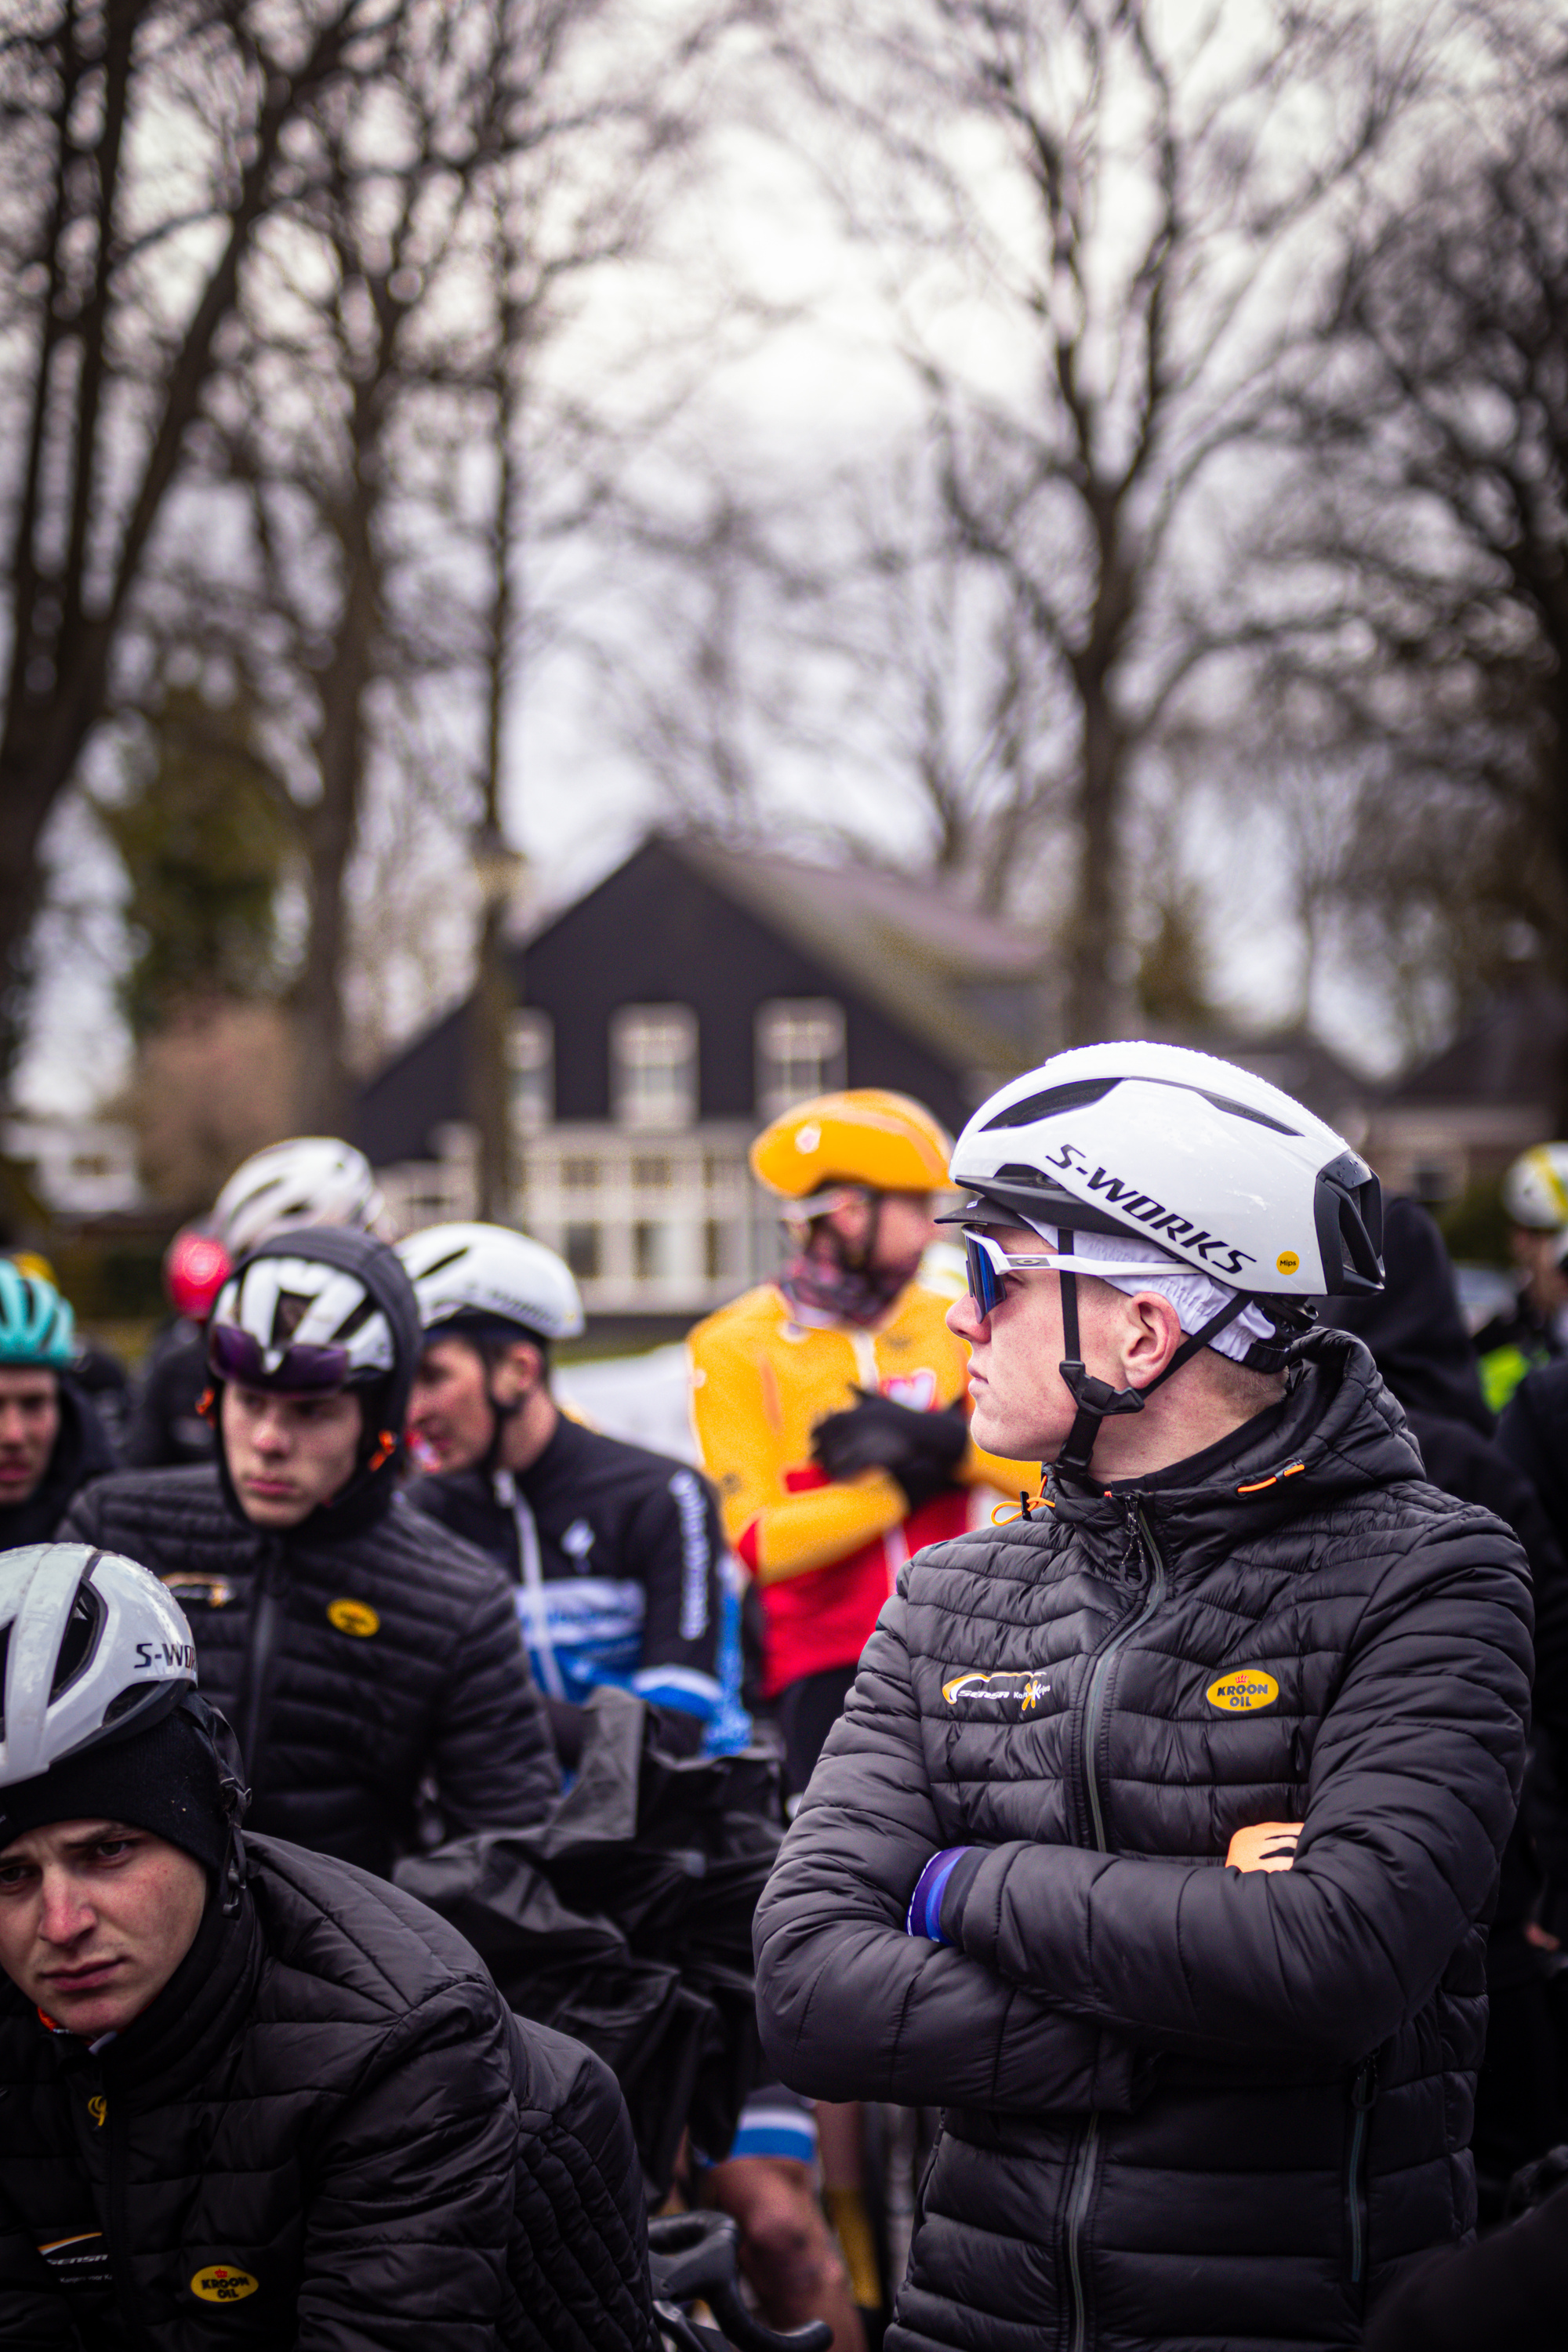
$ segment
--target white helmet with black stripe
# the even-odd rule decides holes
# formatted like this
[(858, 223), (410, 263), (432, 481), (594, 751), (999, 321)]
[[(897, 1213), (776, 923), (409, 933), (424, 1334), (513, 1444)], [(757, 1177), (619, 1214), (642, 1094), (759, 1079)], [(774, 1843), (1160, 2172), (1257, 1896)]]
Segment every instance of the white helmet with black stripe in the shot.
[(381, 1381), (392, 1373), (397, 1361), (394, 1335), (385, 1314), (357, 1271), (314, 1255), (292, 1255), (276, 1242), (242, 1263), (226, 1282), (215, 1304), (208, 1329), (208, 1360), (216, 1378), (246, 1385), (295, 1392), (329, 1391)]
[[(1042, 1235), (1061, 1282), (1066, 1358), (1060, 1372), (1080, 1408), (1059, 1464), (1085, 1471), (1100, 1419), (1139, 1408), (1152, 1390), (1115, 1391), (1087, 1374), (1078, 1349), (1078, 1273), (1097, 1274), (1104, 1249), (1073, 1257), (1074, 1235), (1108, 1235), (1128, 1245), (1126, 1263), (1105, 1269), (1131, 1282), (1157, 1271), (1149, 1258), (1206, 1278), (1218, 1306), (1179, 1348), (1161, 1380), (1254, 1307), (1258, 1335), (1238, 1358), (1255, 1370), (1282, 1370), (1310, 1328), (1310, 1302), (1329, 1293), (1366, 1295), (1383, 1287), (1381, 1192), (1375, 1176), (1342, 1137), (1280, 1090), (1237, 1066), (1188, 1049), (1129, 1041), (1068, 1051), (999, 1089), (972, 1117), (954, 1148), (952, 1179), (972, 1197), (943, 1221), (971, 1226), (1023, 1225)], [(971, 1280), (986, 1287), (984, 1266)]]
[(215, 1202), (212, 1223), (231, 1260), (237, 1261), (265, 1240), (291, 1227), (337, 1226), (374, 1231), (384, 1207), (369, 1162), (360, 1151), (336, 1137), (299, 1137), (267, 1147), (245, 1161), (230, 1177)]
[(448, 1223), (407, 1235), (395, 1246), (415, 1286), (424, 1332), (495, 1330), (514, 1328), (521, 1333), (554, 1341), (576, 1336), (584, 1329), (584, 1312), (576, 1282), (562, 1258), (542, 1244), (509, 1228), (478, 1223)]
[(195, 1655), (188, 1622), (168, 1591), (147, 1569), (127, 1559), (81, 1543), (39, 1543), (0, 1554), (0, 1657), (4, 1658), (3, 1717), (0, 1720), (0, 1788), (28, 1781), (91, 1747), (148, 1727), (196, 1686)]

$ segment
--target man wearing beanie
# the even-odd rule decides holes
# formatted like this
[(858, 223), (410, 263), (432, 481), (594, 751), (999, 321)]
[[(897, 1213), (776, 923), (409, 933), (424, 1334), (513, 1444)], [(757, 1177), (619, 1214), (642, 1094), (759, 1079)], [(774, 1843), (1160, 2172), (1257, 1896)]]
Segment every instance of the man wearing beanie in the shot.
[(395, 1488), (420, 1333), (413, 1289), (394, 1250), (363, 1232), (324, 1228), (286, 1231), (263, 1243), (236, 1268), (216, 1299), (207, 1332), (217, 1454), (212, 1465), (117, 1475), (80, 1496), (61, 1533), (142, 1559), (174, 1593), (193, 1626), (204, 1690), (225, 1710), (240, 1742), (258, 1828), (385, 1875), (411, 1840), (422, 1785), (433, 1782), (447, 1832), (520, 1825), (539, 1818), (560, 1787), (548, 1720), (529, 1673), (508, 1580), (497, 1566), (405, 1504)]
[(26, 2352), (176, 2352), (232, 2338), (261, 2352), (315, 2343), (398, 2351), (422, 2338), (475, 2352), (530, 2352), (568, 2343), (593, 2352), (653, 2352), (641, 2180), (628, 2121), (614, 2077), (579, 2044), (511, 2016), (473, 1951), (424, 1906), (351, 1866), (240, 1830), (246, 1802), (226, 1725), (195, 1692), (190, 1630), (165, 1590), (139, 1565), (78, 1544), (49, 1544), (0, 1555), (0, 1643), (5, 1657), (0, 1787), (0, 2336)]

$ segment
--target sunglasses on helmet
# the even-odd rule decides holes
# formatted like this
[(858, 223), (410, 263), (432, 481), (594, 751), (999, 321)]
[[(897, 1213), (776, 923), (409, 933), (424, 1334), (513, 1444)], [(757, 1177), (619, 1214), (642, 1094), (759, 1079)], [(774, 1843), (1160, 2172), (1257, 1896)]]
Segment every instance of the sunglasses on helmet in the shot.
[(344, 1347), (302, 1343), (287, 1346), (272, 1363), (267, 1360), (270, 1354), (250, 1332), (236, 1325), (214, 1325), (208, 1336), (208, 1367), (216, 1378), (244, 1386), (269, 1389), (288, 1393), (329, 1393), (343, 1388), (351, 1367), (350, 1352)]

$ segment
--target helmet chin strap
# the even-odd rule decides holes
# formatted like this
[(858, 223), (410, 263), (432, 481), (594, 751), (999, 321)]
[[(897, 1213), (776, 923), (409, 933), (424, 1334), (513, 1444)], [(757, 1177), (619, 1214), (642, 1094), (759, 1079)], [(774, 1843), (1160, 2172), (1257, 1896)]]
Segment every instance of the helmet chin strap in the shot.
[[(1064, 1354), (1058, 1370), (1075, 1403), (1075, 1418), (1053, 1466), (1087, 1481), (1093, 1450), (1103, 1420), (1142, 1411), (1146, 1399), (1244, 1310), (1247, 1300), (1237, 1294), (1195, 1333), (1184, 1338), (1166, 1366), (1142, 1389), (1114, 1389), (1106, 1381), (1089, 1373), (1081, 1354), (1077, 1273), (1059, 1272)], [(1062, 1255), (1071, 1255), (1075, 1240), (1069, 1228), (1058, 1229), (1057, 1250)]]

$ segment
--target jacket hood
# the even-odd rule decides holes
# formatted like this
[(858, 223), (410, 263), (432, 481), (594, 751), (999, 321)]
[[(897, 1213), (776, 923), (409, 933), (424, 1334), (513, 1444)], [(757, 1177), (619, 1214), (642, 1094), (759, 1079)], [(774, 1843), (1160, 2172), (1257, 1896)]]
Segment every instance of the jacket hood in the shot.
[(1413, 1200), (1395, 1195), (1386, 1202), (1383, 1245), (1386, 1277), (1384, 1290), (1368, 1297), (1329, 1297), (1320, 1312), (1324, 1323), (1355, 1334), (1369, 1348), (1385, 1381), (1405, 1409), (1468, 1423), (1483, 1435), (1490, 1435), (1494, 1423), (1482, 1395), (1472, 1343), (1459, 1307), (1449, 1259), (1440, 1233), (1427, 1212)]
[[(420, 1318), (414, 1287), (395, 1251), (387, 1244), (358, 1230), (334, 1227), (289, 1228), (267, 1240), (239, 1263), (244, 1265), (264, 1258), (290, 1258), (328, 1265), (357, 1276), (386, 1319), (393, 1339), (394, 1366), (381, 1381), (354, 1389), (363, 1401), (365, 1426), (358, 1474), (331, 1502), (314, 1510), (297, 1528), (284, 1531), (287, 1540), (327, 1540), (361, 1531), (384, 1517), (395, 1495), (403, 1461), (409, 1399), (421, 1346)], [(221, 1433), (221, 1409), (215, 1413), (219, 1475), (225, 1499), (235, 1515), (250, 1526), (231, 1481)], [(220, 1399), (223, 1383), (213, 1381), (215, 1397)]]
[(1324, 1328), (1306, 1339), (1284, 1399), (1205, 1452), (1154, 1473), (1091, 1491), (1049, 1476), (1047, 1498), (1060, 1518), (1089, 1530), (1099, 1523), (1119, 1548), (1124, 1544), (1130, 1506), (1141, 1503), (1176, 1556), (1194, 1550), (1203, 1558), (1298, 1517), (1380, 1486), (1426, 1478), (1422, 1458), (1400, 1405), (1384, 1381), (1368, 1349), (1349, 1333)]

